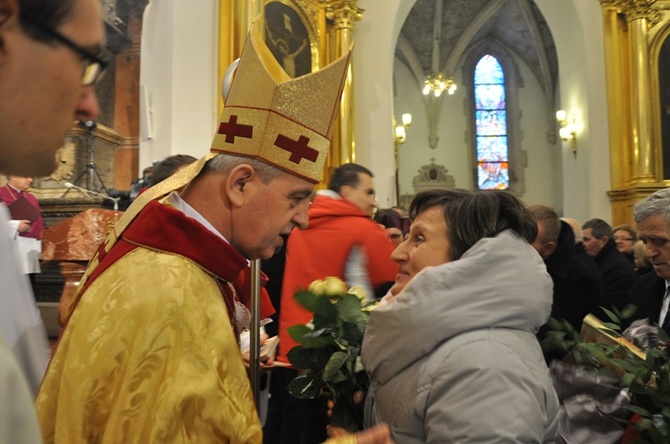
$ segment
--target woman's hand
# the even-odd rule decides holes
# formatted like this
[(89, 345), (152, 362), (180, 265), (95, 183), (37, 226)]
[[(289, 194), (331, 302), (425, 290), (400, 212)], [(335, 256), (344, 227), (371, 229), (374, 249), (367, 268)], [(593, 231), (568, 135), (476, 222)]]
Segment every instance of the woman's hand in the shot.
[[(359, 405), (364, 401), (366, 396), (366, 392), (358, 390), (353, 393), (352, 400), (355, 405)], [(330, 398), (327, 402), (328, 411), (327, 412), (327, 416), (330, 417), (332, 416), (335, 405), (334, 401)]]
[(349, 434), (346, 430), (337, 427), (329, 426), (328, 431), (330, 439), (323, 444), (394, 444), (390, 437), (390, 432), (387, 424), (382, 423), (368, 429), (358, 432), (354, 435)]

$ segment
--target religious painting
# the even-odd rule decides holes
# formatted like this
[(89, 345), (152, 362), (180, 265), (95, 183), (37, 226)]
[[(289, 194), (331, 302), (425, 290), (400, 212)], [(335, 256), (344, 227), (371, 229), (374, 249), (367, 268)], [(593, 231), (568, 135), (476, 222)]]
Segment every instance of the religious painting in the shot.
[(265, 41), (276, 59), (290, 77), (295, 78), (310, 73), (312, 69), (312, 56), (309, 35), (306, 22), (294, 5), (289, 2), (270, 1), (266, 3), (264, 12), (266, 25), (265, 34)]
[(659, 69), (658, 75), (659, 79), (660, 118), (661, 124), (662, 153), (663, 165), (663, 180), (670, 180), (670, 38), (666, 37), (661, 47), (658, 59)]

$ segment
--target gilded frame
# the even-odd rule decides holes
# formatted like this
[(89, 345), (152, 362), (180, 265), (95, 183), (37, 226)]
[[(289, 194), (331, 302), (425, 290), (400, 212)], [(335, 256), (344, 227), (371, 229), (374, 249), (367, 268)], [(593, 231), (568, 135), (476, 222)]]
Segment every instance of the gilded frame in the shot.
[[(670, 18), (668, 14), (664, 14), (661, 26), (653, 34), (650, 39), (649, 44), (650, 76), (651, 95), (650, 100), (652, 124), (652, 146), (654, 162), (654, 175), (658, 181), (663, 183), (666, 186), (670, 186), (670, 179), (665, 179), (664, 168), (662, 121), (661, 110), (661, 84), (660, 73), (661, 67), (659, 61), (665, 43), (670, 44)], [(666, 136), (670, 139), (670, 130)], [(667, 90), (670, 92), (670, 85)]]
[[(318, 25), (314, 20), (310, 20), (309, 17), (315, 17), (309, 6), (301, 2), (296, 2), (288, 0), (270, 0), (265, 2), (264, 7), (265, 35), (266, 43), (286, 72), (292, 77), (300, 76), (320, 68), (320, 59), (321, 49), (319, 44)], [(282, 45), (289, 47), (286, 54), (281, 54)]]

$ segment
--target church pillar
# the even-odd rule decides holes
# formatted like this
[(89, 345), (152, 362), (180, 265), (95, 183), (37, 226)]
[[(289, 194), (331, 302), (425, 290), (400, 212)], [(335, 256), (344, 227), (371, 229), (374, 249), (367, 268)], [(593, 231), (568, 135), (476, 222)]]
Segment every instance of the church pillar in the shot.
[[(335, 124), (334, 136), (331, 151), (331, 167), (337, 167), (345, 163), (356, 162), (354, 139), (354, 113), (352, 104), (354, 87), (352, 73), (352, 67), (350, 64), (343, 91), (339, 116)], [(357, 7), (356, 0), (342, 0), (333, 3), (326, 9), (326, 17), (334, 22), (332, 33), (334, 42), (333, 57), (329, 58), (331, 62), (348, 52), (353, 42), (353, 30), (356, 22), (362, 18), (363, 10)]]
[(608, 121), (618, 123), (609, 125), (611, 186), (615, 189), (623, 188), (633, 175), (631, 141), (628, 136), (631, 132), (630, 127), (630, 109), (629, 102), (631, 85), (628, 80), (629, 67), (628, 63), (628, 40), (626, 36), (626, 23), (619, 15), (611, 0), (602, 0), (603, 18), (605, 38), (606, 79), (607, 83), (608, 108)]
[(632, 112), (631, 116), (632, 120), (633, 164), (633, 180), (637, 182), (647, 182), (654, 181), (654, 162), (652, 154), (651, 140), (652, 130), (651, 90), (650, 86), (651, 82), (649, 66), (649, 50), (647, 42), (647, 37), (649, 22), (647, 18), (651, 2), (628, 2), (623, 11), (628, 22), (629, 32), (629, 46), (631, 65), (631, 73), (630, 84)]
[(624, 223), (633, 224), (632, 215), (634, 204), (663, 186), (660, 159), (661, 148), (654, 140), (653, 124), (654, 118), (652, 83), (653, 72), (650, 66), (650, 29), (660, 21), (659, 7), (654, 5), (657, 0), (600, 0), (604, 22), (610, 138), (611, 161), (610, 165), (612, 189), (608, 193), (612, 203), (612, 226)]

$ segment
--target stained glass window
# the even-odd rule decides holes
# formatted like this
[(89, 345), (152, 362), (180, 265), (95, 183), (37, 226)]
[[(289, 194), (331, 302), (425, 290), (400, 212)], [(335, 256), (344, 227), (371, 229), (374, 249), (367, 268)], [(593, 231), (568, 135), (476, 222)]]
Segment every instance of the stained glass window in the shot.
[(506, 97), (504, 72), (500, 63), (494, 56), (487, 54), (480, 59), (476, 66), (474, 76), (475, 123), (476, 135), (477, 173), (478, 189), (509, 189), (509, 167), (507, 129)]

